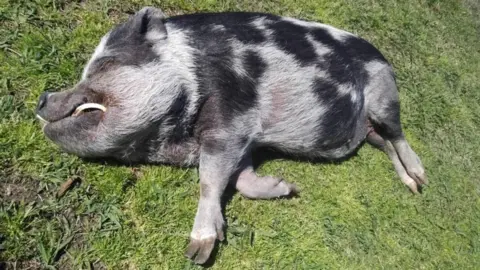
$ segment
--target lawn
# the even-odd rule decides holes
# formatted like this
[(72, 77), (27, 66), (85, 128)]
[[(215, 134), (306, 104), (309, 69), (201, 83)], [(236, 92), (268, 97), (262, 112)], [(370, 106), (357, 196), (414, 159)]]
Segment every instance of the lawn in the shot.
[[(82, 69), (102, 35), (115, 24), (146, 4), (160, 7), (170, 16), (189, 12), (237, 10), (266, 12), (324, 22), (360, 35), (375, 44), (394, 65), (401, 96), (402, 121), (407, 138), (424, 163), (431, 183), (419, 196), (412, 195), (397, 177), (387, 156), (366, 144), (357, 155), (342, 163), (312, 163), (281, 159), (266, 162), (259, 167), (259, 173), (281, 176), (297, 184), (302, 191), (300, 197), (288, 200), (254, 201), (235, 194), (226, 207), (227, 241), (219, 245), (212, 269), (479, 269), (480, 262), (480, 3), (474, 0), (459, 1), (423, 0), (398, 1), (392, 0), (299, 0), (256, 1), (174, 0), (157, 1), (119, 0), (31, 0), (0, 0), (0, 268), (15, 269), (199, 269), (183, 257), (196, 209), (199, 190), (197, 170), (145, 165), (133, 167), (100, 162), (94, 163), (63, 153), (44, 137), (34, 115), (36, 100), (42, 91), (66, 89), (78, 80)], [(56, 195), (61, 186), (68, 178), (76, 180), (72, 188), (62, 196)]]

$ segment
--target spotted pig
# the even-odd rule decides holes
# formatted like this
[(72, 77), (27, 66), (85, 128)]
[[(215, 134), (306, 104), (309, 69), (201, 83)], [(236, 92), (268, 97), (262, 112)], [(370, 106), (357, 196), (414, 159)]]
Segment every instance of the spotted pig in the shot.
[(392, 67), (381, 53), (367, 41), (352, 34), (324, 24), (267, 14), (237, 12), (196, 14), (167, 17), (158, 9), (146, 6), (124, 23), (115, 27), (104, 36), (85, 67), (80, 81), (68, 91), (41, 94), (36, 114), (42, 123), (45, 135), (67, 152), (86, 158), (113, 158), (126, 163), (149, 163), (199, 167), (200, 197), (186, 255), (200, 265), (210, 257), (216, 241), (224, 239), (224, 220), (221, 207), (221, 198), (227, 185), (231, 182), (241, 194), (251, 199), (266, 199), (292, 195), (298, 191), (294, 184), (272, 176), (258, 176), (252, 166), (252, 150), (269, 147), (294, 156), (307, 158), (340, 159), (352, 153), (366, 140), (387, 152), (401, 180), (415, 193), (427, 181), (421, 161), (405, 139), (401, 128), (399, 98)]

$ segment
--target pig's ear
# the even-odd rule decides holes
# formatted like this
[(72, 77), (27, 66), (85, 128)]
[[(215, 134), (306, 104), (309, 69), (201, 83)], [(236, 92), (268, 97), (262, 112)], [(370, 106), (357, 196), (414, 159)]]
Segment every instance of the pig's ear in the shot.
[(167, 38), (167, 31), (164, 22), (166, 18), (164, 14), (160, 9), (152, 7), (144, 7), (134, 15), (133, 22), (136, 29), (141, 35), (145, 35), (146, 39), (153, 41), (161, 40)]

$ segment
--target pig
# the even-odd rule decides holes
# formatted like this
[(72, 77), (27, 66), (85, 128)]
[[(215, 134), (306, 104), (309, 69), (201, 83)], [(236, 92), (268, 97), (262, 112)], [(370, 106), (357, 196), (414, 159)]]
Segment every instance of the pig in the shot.
[(84, 69), (80, 80), (71, 90), (41, 94), (35, 113), (42, 123), (44, 134), (64, 151), (86, 158), (113, 158), (126, 163), (169, 164), (175, 166), (199, 166), (200, 196), (196, 214), (185, 255), (196, 263), (203, 264), (209, 259), (217, 240), (224, 240), (224, 218), (222, 214), (221, 198), (228, 184), (232, 183), (241, 195), (253, 199), (268, 199), (295, 195), (298, 190), (294, 184), (273, 176), (257, 176), (252, 165), (252, 150), (270, 148), (295, 157), (336, 160), (351, 155), (365, 140), (387, 153), (401, 181), (415, 193), (427, 182), (424, 166), (405, 138), (401, 125), (399, 99), (393, 67), (375, 47), (360, 37), (325, 24), (269, 14), (243, 12), (203, 13), (166, 17), (159, 8), (145, 7), (111, 30), (102, 38)]

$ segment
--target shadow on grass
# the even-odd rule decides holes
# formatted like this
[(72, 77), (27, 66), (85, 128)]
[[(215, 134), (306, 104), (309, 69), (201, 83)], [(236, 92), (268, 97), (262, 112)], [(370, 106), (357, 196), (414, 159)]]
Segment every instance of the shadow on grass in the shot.
[(282, 159), (283, 160), (290, 160), (300, 162), (306, 162), (316, 164), (339, 164), (357, 155), (358, 151), (364, 145), (364, 141), (360, 146), (356, 148), (353, 152), (341, 158), (335, 159), (334, 160), (330, 159), (321, 158), (321, 157), (314, 158), (299, 156), (278, 151), (274, 149), (268, 148), (260, 148), (254, 151), (252, 155), (253, 161), (253, 165), (255, 170), (263, 164), (270, 161)]
[[(366, 142), (362, 142), (353, 152), (341, 158), (332, 160), (318, 157), (319, 158), (313, 158), (298, 156), (276, 150), (272, 148), (259, 148), (253, 151), (252, 156), (253, 161), (254, 169), (256, 169), (266, 162), (280, 159), (285, 160), (291, 160), (301, 162), (307, 162), (317, 164), (339, 164), (357, 155), (358, 151)], [(117, 159), (113, 158), (82, 158), (84, 161), (101, 165), (120, 167), (132, 167), (144, 165), (170, 166), (177, 167), (177, 166), (166, 164), (155, 164), (144, 162), (122, 162)], [(187, 166), (191, 168), (198, 166)]]

